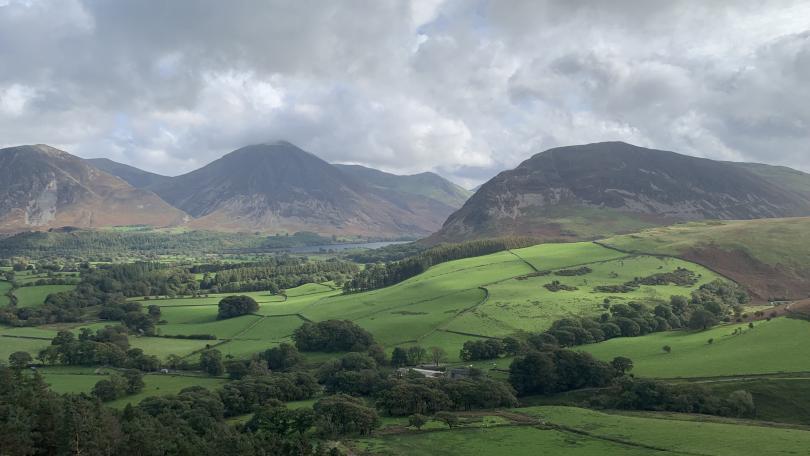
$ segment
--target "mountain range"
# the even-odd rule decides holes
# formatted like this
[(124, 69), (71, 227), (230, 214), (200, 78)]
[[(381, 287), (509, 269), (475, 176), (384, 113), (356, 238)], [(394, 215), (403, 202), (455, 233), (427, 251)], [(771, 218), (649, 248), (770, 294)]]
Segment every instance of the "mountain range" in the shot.
[(168, 204), (152, 192), (135, 188), (123, 180), (97, 169), (78, 157), (45, 145), (34, 145), (0, 149), (0, 232), (10, 232), (28, 229), (37, 229), (60, 226), (100, 226), (142, 224), (160, 226), (183, 224), (187, 214)]
[(536, 154), (513, 169), (503, 172), (484, 184), (473, 194), (433, 173), (400, 176), (357, 165), (330, 164), (286, 141), (242, 147), (192, 172), (175, 177), (162, 176), (106, 159), (82, 159), (45, 145), (23, 146), (0, 149), (0, 232), (38, 230), (64, 226), (95, 227), (118, 225), (183, 226), (195, 229), (273, 233), (310, 231), (325, 235), (345, 235), (382, 238), (425, 237), (432, 243), (510, 235), (526, 235), (548, 240), (592, 239), (685, 221), (712, 219), (751, 219), (810, 216), (810, 175), (789, 168), (757, 164), (716, 161), (616, 142), (608, 142), (556, 148)]
[(459, 207), (469, 195), (467, 191), (433, 173), (399, 176), (356, 165), (333, 165), (284, 141), (241, 148), (199, 169), (177, 177), (162, 176), (106, 159), (82, 159), (44, 145), (0, 149), (0, 162), (4, 179), (0, 181), (0, 231), (8, 232), (64, 226), (89, 227), (138, 224), (161, 226), (183, 225), (192, 228), (234, 231), (254, 231), (270, 233), (308, 231), (324, 234), (372, 237), (418, 237), (427, 235), (439, 228), (449, 214)]
[(758, 164), (723, 162), (683, 155), (673, 152), (643, 148), (620, 142), (605, 142), (551, 149), (532, 156), (514, 169), (502, 172), (486, 183), (457, 211), (450, 216), (440, 231), (430, 238), (434, 242), (508, 235), (529, 235), (544, 239), (569, 240), (597, 238), (611, 234), (634, 232), (643, 228), (693, 220), (716, 219), (753, 219), (810, 215), (810, 175), (792, 169)]

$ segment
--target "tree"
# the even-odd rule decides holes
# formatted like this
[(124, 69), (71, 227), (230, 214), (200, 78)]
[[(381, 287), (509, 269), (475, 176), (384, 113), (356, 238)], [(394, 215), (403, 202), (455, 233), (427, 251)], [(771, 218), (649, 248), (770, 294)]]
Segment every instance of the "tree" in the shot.
[(750, 417), (754, 415), (755, 411), (755, 406), (753, 398), (751, 394), (744, 390), (738, 390), (731, 393), (728, 398), (727, 402), (733, 416), (740, 417)]
[(693, 330), (705, 330), (717, 324), (716, 318), (714, 314), (706, 310), (702, 309), (699, 309), (693, 312), (688, 324), (689, 328)]
[(407, 365), (408, 361), (408, 356), (407, 352), (404, 348), (400, 347), (395, 347), (392, 352), (391, 359), (391, 365), (394, 367), (402, 367)]
[(18, 351), (13, 353), (9, 357), (9, 363), (13, 368), (18, 369), (22, 369), (27, 367), (33, 360), (31, 356), (28, 352), (22, 351)]
[(268, 369), (277, 370), (287, 370), (293, 367), (303, 361), (303, 357), (296, 348), (295, 346), (287, 343), (281, 343), (279, 346), (268, 349), (263, 353), (262, 358), (267, 361)]
[(452, 413), (443, 411), (441, 412), (437, 412), (434, 416), (436, 419), (444, 423), (451, 429), (458, 424), (459, 420), (458, 416)]
[(374, 342), (373, 335), (350, 320), (327, 320), (316, 323), (307, 322), (293, 332), (292, 336), (298, 350), (306, 352), (319, 351), (329, 352), (352, 351), (367, 351)]
[(113, 383), (109, 380), (105, 379), (97, 382), (92, 389), (91, 394), (96, 397), (103, 402), (106, 402), (114, 400), (118, 397), (118, 393)]
[(342, 394), (328, 396), (315, 403), (313, 409), (317, 417), (315, 423), (321, 434), (329, 436), (360, 435), (367, 435), (380, 425), (380, 420), (376, 411), (366, 406), (363, 400)]
[(416, 365), (420, 364), (427, 354), (427, 350), (419, 345), (415, 345), (407, 348), (408, 365)]
[(225, 319), (239, 316), (257, 312), (259, 308), (258, 303), (250, 296), (241, 295), (239, 296), (228, 296), (219, 301), (217, 319)]
[(161, 309), (159, 306), (155, 305), (149, 305), (147, 309), (148, 309), (148, 313), (151, 318), (158, 320), (161, 316)]
[(408, 417), (409, 426), (417, 428), (419, 430), (427, 423), (428, 419), (424, 415), (418, 414), (413, 414)]
[(440, 347), (433, 346), (435, 347), (430, 347), (430, 352), (431, 358), (436, 366), (438, 367), (442, 361), (446, 358), (446, 354), (445, 350)]
[(126, 382), (126, 394), (136, 394), (142, 391), (145, 386), (143, 379), (143, 375), (140, 371), (132, 369), (127, 369), (122, 372), (122, 376)]
[(224, 371), (224, 367), (221, 352), (215, 349), (208, 349), (200, 353), (200, 369), (212, 376), (220, 376)]
[(555, 363), (551, 355), (545, 352), (531, 352), (522, 357), (516, 358), (510, 366), (509, 381), (518, 393), (522, 395), (534, 393), (543, 394), (554, 393), (557, 382), (557, 375)]
[(634, 366), (633, 361), (629, 358), (620, 356), (614, 358), (610, 363), (613, 368), (621, 375), (623, 375), (632, 370)]
[(668, 354), (671, 353), (672, 349), (669, 345), (664, 345), (662, 348), (663, 351)]

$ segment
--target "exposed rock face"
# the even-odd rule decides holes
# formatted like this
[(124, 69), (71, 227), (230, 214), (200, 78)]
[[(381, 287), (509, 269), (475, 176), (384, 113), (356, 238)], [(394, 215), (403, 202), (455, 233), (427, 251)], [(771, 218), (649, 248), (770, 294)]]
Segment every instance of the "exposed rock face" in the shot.
[(525, 234), (551, 238), (586, 238), (636, 230), (648, 226), (679, 221), (706, 219), (747, 219), (802, 216), (810, 215), (810, 196), (795, 190), (795, 183), (790, 186), (766, 178), (763, 172), (756, 173), (744, 166), (681, 155), (676, 153), (643, 148), (620, 142), (608, 142), (552, 149), (533, 156), (512, 170), (503, 172), (482, 186), (461, 209), (452, 215), (433, 239), (452, 240), (508, 234)]
[(0, 231), (7, 232), (65, 226), (88, 227), (141, 224), (160, 226), (174, 225), (185, 222), (186, 214), (163, 201), (152, 192), (134, 188), (122, 180), (91, 166), (81, 159), (59, 150), (45, 145), (36, 145), (0, 149)]

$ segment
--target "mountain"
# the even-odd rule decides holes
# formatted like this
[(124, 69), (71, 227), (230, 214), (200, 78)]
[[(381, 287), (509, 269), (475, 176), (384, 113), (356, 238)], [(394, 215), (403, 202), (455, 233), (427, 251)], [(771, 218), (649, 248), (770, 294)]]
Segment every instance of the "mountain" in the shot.
[(533, 156), (512, 170), (503, 172), (483, 185), (459, 210), (450, 216), (440, 231), (431, 237), (432, 241), (453, 240), (511, 234), (531, 235), (548, 239), (589, 239), (682, 221), (709, 219), (750, 219), (805, 216), (810, 215), (810, 176), (784, 168), (714, 161), (665, 151), (643, 148), (620, 142), (606, 142), (551, 149)]
[(389, 192), (397, 193), (403, 195), (415, 195), (435, 200), (453, 209), (459, 209), (470, 196), (473, 193), (457, 185), (434, 173), (428, 172), (412, 175), (397, 175), (358, 165), (349, 165), (335, 164), (339, 169), (353, 177), (363, 181), (370, 187)]
[(440, 227), (445, 214), (437, 215), (434, 209), (440, 203), (425, 198), (415, 202), (396, 198), (354, 176), (287, 142), (277, 142), (244, 147), (228, 154), (204, 167), (150, 187), (166, 201), (195, 217), (190, 225), (194, 227), (243, 231), (284, 232), (311, 231), (324, 234), (392, 237), (407, 236), (423, 236)]
[(170, 177), (148, 172), (132, 166), (116, 162), (106, 158), (85, 159), (92, 166), (122, 179), (134, 187), (139, 188), (147, 188), (169, 180)]
[(186, 215), (181, 211), (171, 206), (148, 190), (136, 189), (123, 180), (98, 169), (79, 158), (57, 149), (44, 145), (27, 145), (0, 149), (0, 232), (8, 232), (66, 226), (91, 227), (143, 224), (162, 226), (182, 223)]

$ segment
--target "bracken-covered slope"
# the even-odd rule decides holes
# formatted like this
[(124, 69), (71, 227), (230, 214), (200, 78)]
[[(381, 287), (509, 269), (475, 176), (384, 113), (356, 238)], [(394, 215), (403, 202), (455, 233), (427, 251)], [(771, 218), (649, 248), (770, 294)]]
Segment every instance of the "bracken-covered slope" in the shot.
[(659, 254), (675, 256), (702, 264), (746, 286), (753, 297), (759, 300), (801, 300), (810, 296), (810, 218), (806, 217), (736, 221), (715, 221), (693, 222), (664, 227), (658, 227), (627, 235), (615, 236), (599, 242), (605, 245), (629, 252), (649, 254)]
[(89, 165), (86, 161), (62, 151), (45, 145), (30, 145), (0, 149), (0, 232), (9, 232), (44, 229), (63, 226), (94, 227), (141, 224), (157, 226), (165, 226), (183, 223), (186, 214), (168, 204), (148, 190), (137, 189), (120, 179)]
[(287, 142), (246, 146), (232, 152), (202, 168), (151, 187), (157, 193), (165, 200), (196, 218), (189, 224), (194, 227), (242, 231), (283, 232), (311, 231), (324, 234), (391, 237), (396, 236), (419, 236), (427, 234), (439, 227), (442, 220), (429, 210), (390, 200), (371, 186), (313, 155)]
[(574, 239), (593, 238), (681, 221), (712, 219), (749, 219), (804, 216), (810, 215), (810, 195), (799, 190), (807, 175), (797, 174), (790, 185), (770, 176), (776, 171), (767, 167), (752, 171), (750, 166), (698, 158), (665, 151), (643, 148), (620, 142), (606, 142), (552, 149), (535, 155), (512, 170), (503, 172), (482, 186), (459, 211), (450, 216), (433, 240), (455, 240), (509, 234), (531, 235), (551, 239)]
[(169, 180), (170, 177), (148, 172), (132, 166), (124, 164), (105, 158), (86, 159), (86, 161), (95, 167), (112, 175), (119, 177), (134, 187), (139, 188), (147, 188)]

